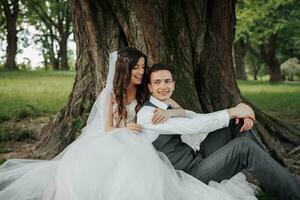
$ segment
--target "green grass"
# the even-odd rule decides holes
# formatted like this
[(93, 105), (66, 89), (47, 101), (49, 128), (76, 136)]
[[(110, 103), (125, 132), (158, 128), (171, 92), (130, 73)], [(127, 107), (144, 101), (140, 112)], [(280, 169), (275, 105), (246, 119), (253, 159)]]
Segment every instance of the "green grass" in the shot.
[(16, 127), (10, 128), (6, 127), (2, 125), (0, 127), (0, 143), (3, 142), (11, 140), (19, 141), (27, 139), (30, 139), (35, 140), (36, 138), (36, 136), (33, 130), (18, 127), (17, 129)]
[(252, 103), (259, 108), (269, 114), (284, 120), (292, 122), (296, 119), (300, 120), (300, 82), (290, 83), (269, 84), (268, 82), (262, 81), (239, 81), (238, 84), (240, 88), (242, 95)]
[[(0, 145), (0, 154), (5, 153), (11, 152), (11, 149), (5, 146)], [(0, 162), (1, 164), (1, 160)]]
[(56, 113), (65, 103), (71, 91), (74, 79), (75, 72), (58, 72), (24, 71), (22, 72), (0, 72), (0, 122), (11, 119), (18, 119), (25, 118), (29, 116), (38, 116), (50, 113)]

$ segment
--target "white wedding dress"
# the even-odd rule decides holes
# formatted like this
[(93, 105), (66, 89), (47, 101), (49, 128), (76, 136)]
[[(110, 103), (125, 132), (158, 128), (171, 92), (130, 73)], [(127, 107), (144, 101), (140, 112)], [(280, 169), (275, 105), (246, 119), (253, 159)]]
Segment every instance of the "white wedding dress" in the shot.
[[(229, 181), (225, 181), (221, 184), (213, 183), (209, 186), (205, 184), (185, 173), (174, 169), (164, 154), (156, 151), (152, 145), (137, 133), (134, 133), (125, 128), (121, 128), (109, 133), (102, 134), (98, 132), (84, 135), (69, 145), (62, 155), (53, 160), (48, 161), (36, 160), (15, 159), (6, 161), (0, 168), (0, 200), (7, 200), (119, 200), (209, 200), (256, 199), (254, 195), (254, 191), (247, 183), (242, 175), (235, 176)], [(126, 107), (128, 114), (128, 122), (133, 121), (134, 117), (136, 101), (134, 101)]]

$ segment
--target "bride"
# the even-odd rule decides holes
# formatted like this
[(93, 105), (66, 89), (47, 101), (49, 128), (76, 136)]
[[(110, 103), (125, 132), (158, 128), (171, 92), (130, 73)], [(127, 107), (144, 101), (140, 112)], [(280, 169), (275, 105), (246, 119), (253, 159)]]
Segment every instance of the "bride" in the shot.
[(124, 48), (110, 54), (109, 63), (109, 71), (105, 87), (95, 102), (86, 125), (80, 137), (72, 143), (62, 152), (52, 160), (37, 160), (15, 159), (6, 161), (0, 168), (0, 199), (7, 200), (87, 200), (173, 200), (181, 199), (194, 200), (202, 199), (207, 200), (218, 199), (256, 199), (251, 188), (247, 186), (242, 191), (236, 186), (244, 181), (228, 185), (230, 192), (223, 187), (219, 188), (218, 184), (213, 187), (205, 184), (185, 173), (174, 169), (164, 154), (156, 151), (153, 146), (138, 134), (142, 127), (136, 123), (136, 114), (147, 98), (146, 80), (147, 66), (147, 57), (136, 48)]

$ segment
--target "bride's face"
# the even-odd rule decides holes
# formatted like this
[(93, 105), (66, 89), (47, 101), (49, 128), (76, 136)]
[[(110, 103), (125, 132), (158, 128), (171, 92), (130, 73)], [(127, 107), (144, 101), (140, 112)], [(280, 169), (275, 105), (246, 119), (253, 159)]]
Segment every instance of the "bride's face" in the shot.
[(144, 57), (141, 57), (137, 63), (133, 68), (131, 72), (131, 77), (130, 84), (134, 85), (138, 85), (142, 83), (143, 76), (145, 69), (145, 62)]

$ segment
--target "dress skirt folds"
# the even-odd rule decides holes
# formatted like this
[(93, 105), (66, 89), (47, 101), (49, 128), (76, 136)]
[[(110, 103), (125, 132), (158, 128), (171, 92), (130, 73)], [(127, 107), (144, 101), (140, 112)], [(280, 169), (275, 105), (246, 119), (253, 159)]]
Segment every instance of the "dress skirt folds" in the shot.
[(3, 200), (203, 200), (209, 200), (256, 199), (252, 187), (245, 180), (243, 175), (239, 175), (221, 183), (211, 182), (209, 186), (205, 184), (185, 173), (174, 169), (165, 155), (159, 152), (147, 141), (136, 133), (131, 132), (125, 129), (118, 129), (108, 134), (93, 134), (82, 136), (67, 147), (65, 151), (55, 159), (50, 161), (38, 160), (15, 159), (6, 161), (0, 168), (0, 199)]

